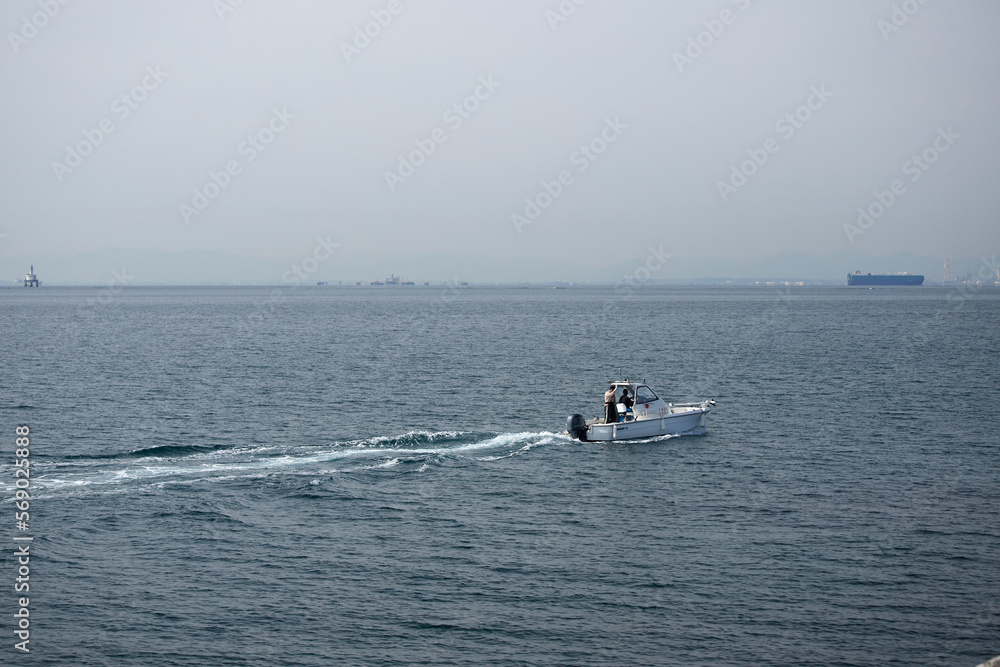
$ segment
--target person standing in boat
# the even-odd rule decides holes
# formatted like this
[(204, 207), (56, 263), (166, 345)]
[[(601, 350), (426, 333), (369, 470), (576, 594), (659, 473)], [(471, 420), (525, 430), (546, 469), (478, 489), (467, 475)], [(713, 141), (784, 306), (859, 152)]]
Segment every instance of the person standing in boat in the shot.
[(625, 407), (625, 412), (623, 416), (623, 420), (626, 419), (628, 414), (632, 412), (632, 408), (634, 404), (634, 400), (630, 397), (629, 389), (626, 387), (623, 391), (620, 401)]
[(615, 391), (615, 387), (611, 386), (604, 396), (606, 415), (605, 420), (605, 424), (618, 423), (618, 415), (616, 406)]

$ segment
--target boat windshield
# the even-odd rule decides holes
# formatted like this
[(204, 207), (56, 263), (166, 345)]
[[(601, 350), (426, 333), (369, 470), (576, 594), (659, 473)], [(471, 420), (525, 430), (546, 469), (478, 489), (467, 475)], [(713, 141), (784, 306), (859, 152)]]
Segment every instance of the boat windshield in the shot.
[(650, 403), (659, 399), (648, 387), (641, 386), (636, 389), (636, 403)]

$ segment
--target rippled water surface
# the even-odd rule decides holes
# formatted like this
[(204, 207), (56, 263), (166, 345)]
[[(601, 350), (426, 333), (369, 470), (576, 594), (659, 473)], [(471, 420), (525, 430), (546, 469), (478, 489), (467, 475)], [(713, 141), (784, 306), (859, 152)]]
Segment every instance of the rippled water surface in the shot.
[[(112, 295), (93, 288), (0, 289), (0, 409), (3, 515), (13, 536), (13, 428), (24, 423), (32, 430), (31, 663), (97, 665), (973, 665), (1000, 653), (1000, 381), (1000, 293), (991, 290), (799, 288), (642, 288), (623, 295), (610, 288), (300, 288), (129, 288)], [(562, 434), (568, 413), (599, 414), (603, 389), (621, 368), (675, 402), (715, 398), (706, 433), (615, 444), (580, 444)], [(0, 565), (0, 582), (14, 580), (10, 537)], [(14, 610), (12, 586), (1, 584), (0, 606)], [(10, 621), (1, 655), (15, 656)]]

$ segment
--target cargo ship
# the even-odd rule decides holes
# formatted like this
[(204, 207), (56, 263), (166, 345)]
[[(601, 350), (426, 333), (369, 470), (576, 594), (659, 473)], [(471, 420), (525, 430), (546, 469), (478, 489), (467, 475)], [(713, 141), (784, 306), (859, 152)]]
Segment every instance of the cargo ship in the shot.
[(913, 275), (906, 273), (888, 275), (872, 274), (862, 274), (859, 270), (852, 274), (848, 274), (848, 286), (919, 286), (923, 284), (924, 280), (924, 275)]

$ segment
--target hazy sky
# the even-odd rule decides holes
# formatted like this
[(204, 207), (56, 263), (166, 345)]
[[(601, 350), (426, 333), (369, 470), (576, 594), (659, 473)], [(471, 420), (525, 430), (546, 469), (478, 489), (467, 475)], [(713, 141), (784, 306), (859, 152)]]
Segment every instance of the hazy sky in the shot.
[[(7, 0), (0, 6), (3, 155), (0, 194), (0, 256), (124, 247), (171, 250), (210, 249), (264, 257), (304, 255), (328, 236), (345, 253), (463, 253), (510, 257), (552, 257), (608, 265), (660, 246), (677, 256), (754, 257), (789, 251), (825, 253), (853, 249), (876, 255), (897, 251), (967, 258), (998, 250), (1000, 3), (987, 0), (734, 1), (493, 0), (348, 1), (184, 0), (146, 2)], [(859, 206), (872, 216), (858, 226)]]

